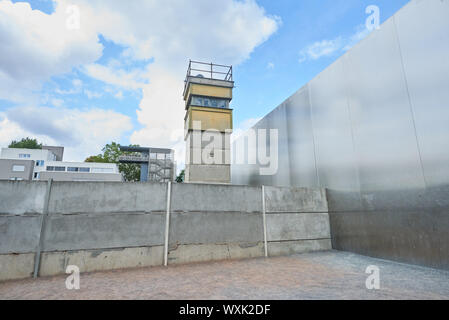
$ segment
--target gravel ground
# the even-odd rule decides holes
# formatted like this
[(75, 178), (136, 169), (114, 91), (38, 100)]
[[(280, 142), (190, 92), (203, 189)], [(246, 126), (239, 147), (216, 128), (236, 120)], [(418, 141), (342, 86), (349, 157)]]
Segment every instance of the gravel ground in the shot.
[[(10, 281), (0, 283), (0, 299), (64, 299), (68, 300), (79, 299), (196, 299), (207, 300), (222, 299), (245, 300), (260, 299), (264, 300), (335, 299), (449, 299), (449, 271), (438, 270), (371, 258), (345, 252), (329, 251), (325, 252), (296, 255), (286, 257), (264, 258), (235, 261), (224, 261), (172, 266), (121, 270), (81, 274), (80, 282), (81, 286), (80, 290), (68, 290), (65, 286), (66, 276)], [(364, 272), (369, 265), (379, 266), (380, 272), (380, 290), (368, 290), (364, 284), (369, 275)]]

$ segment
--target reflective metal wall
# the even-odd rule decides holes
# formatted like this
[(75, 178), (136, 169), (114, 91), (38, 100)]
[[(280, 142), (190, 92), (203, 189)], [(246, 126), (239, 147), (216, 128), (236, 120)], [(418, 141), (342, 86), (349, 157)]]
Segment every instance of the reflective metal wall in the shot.
[(449, 269), (449, 1), (433, 0), (413, 0), (384, 24), (292, 96), (257, 124), (254, 128), (279, 129), (279, 170), (274, 176), (260, 176), (259, 165), (232, 165), (233, 184), (318, 187), (327, 187), (331, 213), (331, 223), (334, 248), (385, 258), (435, 267)]

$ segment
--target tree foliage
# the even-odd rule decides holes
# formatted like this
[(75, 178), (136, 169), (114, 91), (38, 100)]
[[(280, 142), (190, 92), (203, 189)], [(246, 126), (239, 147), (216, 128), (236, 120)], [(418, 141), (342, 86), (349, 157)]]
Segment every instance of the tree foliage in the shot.
[(176, 182), (179, 183), (183, 183), (185, 180), (185, 170), (182, 170), (181, 172), (176, 179)]
[(13, 140), (8, 147), (11, 148), (31, 149), (42, 149), (42, 143), (40, 143), (36, 140), (38, 139), (34, 139), (27, 137), (28, 138), (23, 138), (19, 141)]
[[(119, 163), (119, 157), (122, 155), (134, 155), (130, 152), (124, 152), (120, 150), (120, 145), (114, 142), (106, 145), (102, 150), (102, 154), (97, 155), (89, 157), (84, 161), (86, 162), (109, 163), (117, 163), (119, 170), (123, 175), (126, 181), (131, 182), (140, 181), (140, 166), (136, 164), (129, 164)], [(131, 146), (138, 147), (138, 145), (129, 145)]]

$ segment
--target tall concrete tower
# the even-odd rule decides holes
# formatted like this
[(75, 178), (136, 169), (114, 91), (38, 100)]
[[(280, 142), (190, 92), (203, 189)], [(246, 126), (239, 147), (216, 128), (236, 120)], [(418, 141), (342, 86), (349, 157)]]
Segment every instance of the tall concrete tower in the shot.
[(233, 127), (232, 110), (229, 105), (232, 99), (232, 92), (234, 85), (232, 74), (232, 66), (216, 65), (217, 64), (190, 61), (185, 82), (184, 95), (186, 112), (185, 119), (186, 160), (185, 181), (193, 183), (230, 183), (231, 176), (230, 167), (230, 138)]

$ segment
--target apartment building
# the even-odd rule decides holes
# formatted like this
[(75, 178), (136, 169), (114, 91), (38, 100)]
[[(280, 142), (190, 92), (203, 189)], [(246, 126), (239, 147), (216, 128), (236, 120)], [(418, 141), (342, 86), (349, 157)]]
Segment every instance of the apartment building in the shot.
[(45, 146), (41, 149), (28, 149), (2, 148), (0, 156), (0, 180), (45, 180), (52, 179), (56, 181), (123, 181), (123, 178), (116, 164), (105, 163), (63, 162), (64, 147), (59, 147)]

